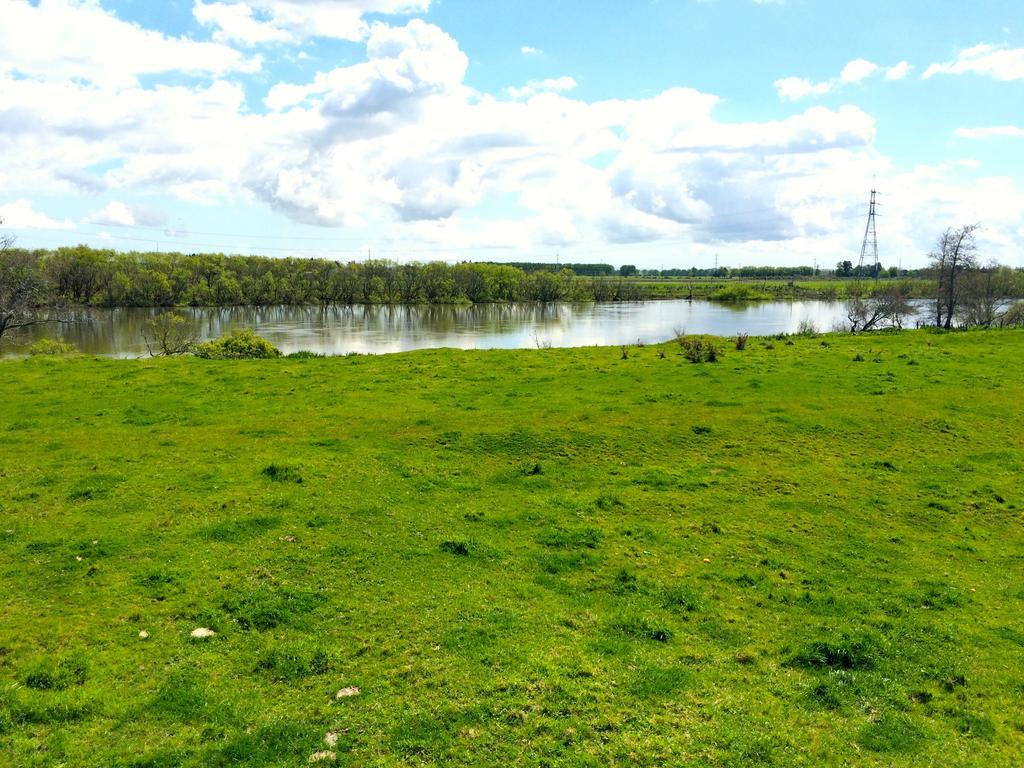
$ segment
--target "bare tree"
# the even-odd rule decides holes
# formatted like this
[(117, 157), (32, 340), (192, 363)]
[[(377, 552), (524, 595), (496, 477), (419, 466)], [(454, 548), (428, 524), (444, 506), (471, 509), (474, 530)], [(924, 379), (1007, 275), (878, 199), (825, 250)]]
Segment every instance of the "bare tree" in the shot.
[[(0, 255), (4, 254), (7, 251), (13, 246), (15, 239), (13, 236), (5, 234), (0, 234)], [(3, 226), (4, 220), (0, 217), (0, 226)]]
[(930, 254), (932, 270), (937, 281), (936, 304), (936, 324), (947, 329), (951, 329), (953, 319), (963, 294), (963, 283), (962, 276), (977, 267), (977, 248), (975, 242), (975, 234), (980, 225), (974, 224), (964, 226), (958, 229), (949, 228), (938, 239), (935, 251)]
[(906, 286), (887, 286), (874, 292), (871, 296), (866, 297), (856, 296), (849, 302), (848, 313), (851, 333), (857, 333), (874, 329), (889, 328), (901, 329), (906, 319), (916, 313), (916, 308), (908, 301)]
[(145, 322), (143, 329), (143, 337), (150, 356), (174, 356), (186, 354), (193, 351), (199, 339), (191, 319), (181, 313), (173, 312), (162, 312)]
[(38, 312), (37, 307), (42, 303), (44, 283), (37, 259), (28, 252), (12, 250), (14, 239), (9, 236), (1, 236), (0, 241), (0, 344), (5, 335), (13, 330), (45, 322), (49, 319)]

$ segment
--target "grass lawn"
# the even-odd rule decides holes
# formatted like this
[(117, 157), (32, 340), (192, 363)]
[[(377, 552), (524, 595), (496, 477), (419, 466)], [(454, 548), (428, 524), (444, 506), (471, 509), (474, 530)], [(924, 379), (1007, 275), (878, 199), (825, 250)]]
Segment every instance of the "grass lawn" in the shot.
[[(0, 766), (302, 766), (315, 756), (328, 765), (561, 766), (1020, 766), (1024, 751), (1024, 331), (940, 334), (922, 332), (755, 341), (712, 364), (690, 364), (675, 345), (620, 349), (424, 352), (381, 357), (259, 361), (38, 359), (0, 363)], [(189, 636), (198, 627), (217, 632), (205, 640)]]

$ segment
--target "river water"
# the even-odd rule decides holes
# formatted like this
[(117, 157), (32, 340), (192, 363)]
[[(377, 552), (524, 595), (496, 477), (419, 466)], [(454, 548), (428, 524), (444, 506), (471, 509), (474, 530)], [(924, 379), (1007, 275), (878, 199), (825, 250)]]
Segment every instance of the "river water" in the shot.
[[(356, 352), (375, 354), (444, 347), (467, 349), (553, 347), (654, 343), (672, 338), (679, 331), (727, 336), (738, 334), (765, 335), (795, 332), (802, 321), (808, 321), (824, 332), (846, 319), (846, 306), (843, 302), (806, 301), (729, 304), (704, 301), (668, 300), (660, 301), (612, 303), (445, 306), (244, 307), (184, 309), (202, 339), (216, 338), (233, 329), (252, 328), (286, 353), (302, 350), (334, 355)], [(143, 336), (145, 321), (161, 310), (128, 308), (81, 311), (75, 323), (32, 327), (28, 331), (4, 341), (3, 353), (21, 355), (29, 343), (41, 337), (57, 337), (73, 343), (78, 350), (90, 354), (118, 357), (135, 357), (147, 354)]]

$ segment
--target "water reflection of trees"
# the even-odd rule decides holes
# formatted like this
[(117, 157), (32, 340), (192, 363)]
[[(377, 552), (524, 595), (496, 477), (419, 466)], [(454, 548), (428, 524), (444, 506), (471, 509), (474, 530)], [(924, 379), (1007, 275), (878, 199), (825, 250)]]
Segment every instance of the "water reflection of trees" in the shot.
[[(351, 305), (188, 308), (179, 310), (192, 318), (201, 339), (217, 338), (235, 329), (252, 328), (285, 350), (307, 349), (331, 354), (392, 351), (430, 346), (491, 347), (532, 347), (538, 341), (564, 345), (635, 343), (638, 337), (650, 342), (668, 339), (677, 326), (690, 332), (729, 335), (743, 331), (754, 335), (795, 331), (800, 320), (807, 319), (826, 330), (846, 312), (843, 303), (813, 302), (769, 302), (745, 306), (704, 302), (665, 301), (661, 302), (600, 304), (530, 303), (457, 305)], [(79, 310), (74, 317), (77, 322), (59, 326), (34, 327), (11, 342), (10, 351), (16, 353), (38, 338), (60, 336), (85, 353), (121, 356), (144, 355), (143, 324), (161, 310), (140, 308)]]

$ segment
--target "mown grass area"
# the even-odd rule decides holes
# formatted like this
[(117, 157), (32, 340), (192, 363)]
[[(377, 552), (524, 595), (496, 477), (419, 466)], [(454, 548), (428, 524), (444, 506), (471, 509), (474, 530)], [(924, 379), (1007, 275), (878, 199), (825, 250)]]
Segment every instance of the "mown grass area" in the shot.
[[(689, 364), (674, 344), (621, 350), (432, 351), (383, 357), (256, 361), (54, 359), (1, 362), (0, 435), (0, 764), (15, 766), (301, 766), (314, 755), (347, 766), (666, 766), (1012, 766), (1024, 763), (1024, 488), (1024, 332), (921, 333), (758, 340), (712, 364)], [(205, 641), (189, 637), (200, 626), (218, 633)]]

